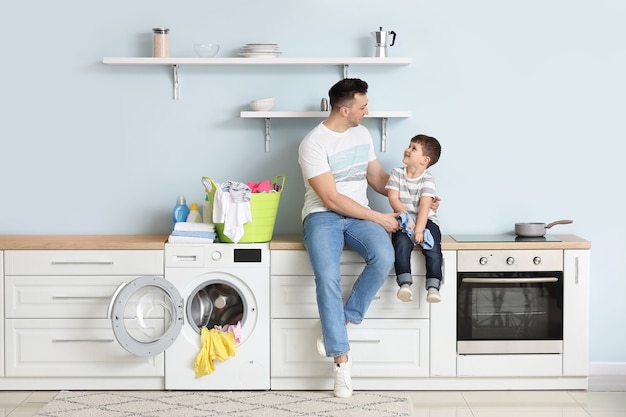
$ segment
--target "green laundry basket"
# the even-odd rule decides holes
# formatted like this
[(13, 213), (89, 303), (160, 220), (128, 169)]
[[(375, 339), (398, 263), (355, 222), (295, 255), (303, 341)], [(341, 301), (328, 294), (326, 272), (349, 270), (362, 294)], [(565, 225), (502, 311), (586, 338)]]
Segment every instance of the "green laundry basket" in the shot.
[[(271, 241), (273, 234), (275, 222), (281, 194), (284, 188), (285, 178), (284, 174), (273, 177), (272, 184), (275, 184), (276, 192), (262, 193), (251, 193), (250, 208), (252, 217), (252, 221), (244, 224), (244, 234), (238, 243), (258, 243)], [(215, 223), (216, 232), (220, 242), (227, 243), (233, 243), (233, 241), (224, 235), (224, 223)], [(216, 189), (216, 184), (212, 178), (206, 177), (202, 178), (211, 182), (212, 188), (210, 195), (211, 204), (214, 204), (214, 197)]]

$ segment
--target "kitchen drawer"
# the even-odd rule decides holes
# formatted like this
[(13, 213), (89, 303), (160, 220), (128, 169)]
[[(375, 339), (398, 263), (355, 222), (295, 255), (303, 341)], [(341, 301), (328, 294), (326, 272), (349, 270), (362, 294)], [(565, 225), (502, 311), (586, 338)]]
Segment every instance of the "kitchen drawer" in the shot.
[[(306, 250), (273, 250), (271, 253), (271, 275), (314, 275), (310, 262), (308, 254)], [(341, 257), (341, 275), (359, 275), (362, 271), (365, 265), (363, 258), (355, 252), (350, 250), (344, 250)], [(425, 269), (424, 258), (420, 251), (413, 251), (411, 262), (411, 272), (415, 275), (425, 275)], [(395, 276), (395, 273), (392, 268), (391, 274)]]
[(107, 318), (107, 312), (110, 301), (115, 291), (122, 282), (130, 282), (138, 276), (27, 276), (11, 275), (5, 278), (5, 310), (7, 318)]
[(5, 252), (5, 275), (164, 275), (163, 250), (10, 250)]
[[(429, 331), (428, 320), (414, 319), (389, 320), (384, 319), (365, 319), (361, 325), (348, 325), (348, 332), (351, 348), (350, 354), (355, 362), (352, 371), (352, 377), (423, 377), (429, 375), (428, 335)], [(272, 377), (293, 377), (298, 378), (317, 377), (332, 378), (332, 359), (320, 357), (316, 349), (316, 339), (321, 333), (319, 320), (307, 319), (272, 319), (271, 372)]]
[[(129, 353), (118, 344), (114, 337), (110, 320), (102, 319), (6, 319), (5, 376), (11, 377), (164, 377), (164, 355), (141, 357)], [(152, 323), (155, 334), (160, 330), (155, 328), (162, 325), (162, 321), (156, 320)]]
[[(319, 318), (316, 299), (314, 277), (301, 275), (289, 276), (271, 276), (271, 318)], [(425, 278), (421, 276), (413, 276), (414, 283), (413, 287), (414, 301), (405, 303), (400, 301), (396, 295), (398, 288), (394, 276), (389, 276), (372, 302), (366, 314), (366, 318), (428, 318), (430, 309), (425, 300)], [(358, 276), (342, 276), (341, 286), (344, 300), (348, 297)]]

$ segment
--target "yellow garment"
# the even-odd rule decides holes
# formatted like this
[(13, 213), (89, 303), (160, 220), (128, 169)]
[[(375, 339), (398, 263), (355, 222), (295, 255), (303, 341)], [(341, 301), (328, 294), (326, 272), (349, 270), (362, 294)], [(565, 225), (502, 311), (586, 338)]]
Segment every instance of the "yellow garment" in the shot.
[(208, 330), (204, 325), (201, 330), (201, 350), (197, 356), (195, 362), (195, 368), (196, 378), (212, 373), (215, 369), (214, 360), (224, 361), (229, 357), (235, 355), (235, 338), (233, 332), (225, 332), (215, 329)]

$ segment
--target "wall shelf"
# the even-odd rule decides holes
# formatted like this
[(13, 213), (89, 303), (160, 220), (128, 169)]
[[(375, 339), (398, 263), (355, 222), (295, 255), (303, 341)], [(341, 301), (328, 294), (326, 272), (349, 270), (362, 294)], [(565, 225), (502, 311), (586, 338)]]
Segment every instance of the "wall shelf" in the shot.
[[(408, 57), (338, 57), (316, 58), (247, 58), (237, 57), (215, 58), (179, 57), (158, 58), (154, 57), (104, 57), (102, 63), (110, 65), (171, 66), (173, 75), (173, 99), (179, 100), (179, 66), (186, 65), (223, 66), (244, 65), (250, 66), (269, 65), (278, 66), (282, 65), (325, 66), (343, 66), (343, 78), (348, 78), (348, 70), (350, 65), (375, 66), (385, 65), (390, 66), (408, 65), (412, 63), (412, 58)], [(267, 112), (251, 111), (241, 111), (240, 118), (260, 118), (265, 119), (265, 151), (270, 152), (270, 119), (275, 118), (326, 118), (329, 112), (321, 111), (271, 111)], [(381, 151), (386, 153), (387, 131), (387, 122), (389, 118), (406, 118), (411, 117), (411, 112), (370, 112), (366, 118), (381, 118)]]
[[(243, 111), (239, 114), (241, 118), (261, 118), (265, 119), (265, 152), (270, 152), (270, 120), (273, 118), (326, 118), (330, 112), (324, 111)], [(381, 151), (386, 153), (387, 131), (387, 122), (389, 118), (408, 118), (412, 116), (411, 111), (381, 111), (377, 112), (369, 112), (366, 118), (381, 118)]]
[(102, 63), (110, 65), (124, 65), (171, 66), (173, 74), (174, 94), (174, 99), (179, 100), (179, 78), (178, 73), (180, 65), (211, 65), (215, 66), (222, 65), (307, 65), (334, 65), (343, 66), (344, 79), (348, 77), (348, 69), (350, 65), (407, 65), (412, 62), (412, 58), (395, 58), (387, 57), (383, 58), (371, 57), (320, 58), (217, 58), (171, 57), (165, 58), (143, 57), (103, 57)]

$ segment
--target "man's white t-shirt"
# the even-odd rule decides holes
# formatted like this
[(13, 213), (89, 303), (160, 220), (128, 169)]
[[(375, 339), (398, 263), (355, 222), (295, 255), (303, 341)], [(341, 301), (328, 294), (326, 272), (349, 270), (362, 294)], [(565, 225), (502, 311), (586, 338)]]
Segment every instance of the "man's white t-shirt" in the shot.
[(376, 159), (372, 137), (367, 128), (360, 125), (341, 133), (335, 132), (327, 128), (324, 124), (320, 122), (302, 141), (299, 147), (299, 156), (298, 161), (301, 167), (305, 186), (305, 199), (302, 211), (302, 219), (312, 212), (329, 211), (307, 180), (329, 171), (333, 172), (338, 192), (349, 197), (363, 206), (368, 207), (367, 189), (368, 185), (366, 176), (368, 163)]

